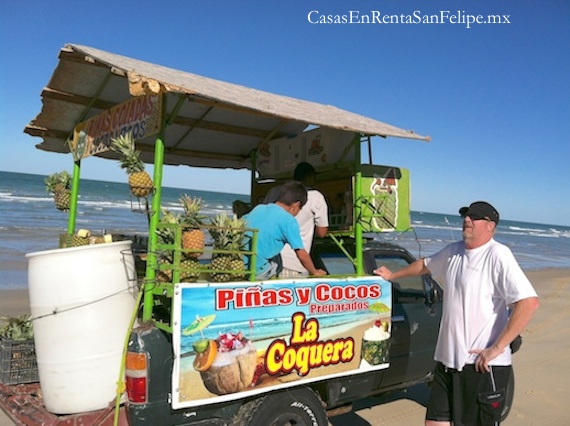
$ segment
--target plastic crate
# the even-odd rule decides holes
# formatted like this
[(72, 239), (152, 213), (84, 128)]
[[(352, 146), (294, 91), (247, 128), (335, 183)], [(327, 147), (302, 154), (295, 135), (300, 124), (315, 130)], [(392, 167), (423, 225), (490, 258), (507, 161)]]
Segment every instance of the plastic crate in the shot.
[(16, 341), (14, 340), (0, 339), (0, 382), (7, 385), (36, 382), (39, 380), (37, 362), (35, 350), (35, 345), (33, 340)]

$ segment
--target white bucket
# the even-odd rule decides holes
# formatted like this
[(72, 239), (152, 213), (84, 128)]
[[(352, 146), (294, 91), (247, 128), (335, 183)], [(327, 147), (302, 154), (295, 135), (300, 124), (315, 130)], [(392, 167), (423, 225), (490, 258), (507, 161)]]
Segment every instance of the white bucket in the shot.
[(117, 242), (29, 253), (25, 256), (29, 259), (28, 271), (30, 302), (39, 377), (44, 401), (48, 411), (58, 414), (72, 414), (106, 408), (115, 398), (124, 342), (135, 304), (136, 290), (136, 276), (130, 240)]

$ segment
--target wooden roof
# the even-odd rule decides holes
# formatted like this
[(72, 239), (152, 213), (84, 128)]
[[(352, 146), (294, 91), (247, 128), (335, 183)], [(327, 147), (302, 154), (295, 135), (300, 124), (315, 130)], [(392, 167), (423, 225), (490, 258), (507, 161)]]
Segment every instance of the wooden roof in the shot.
[[(47, 151), (63, 153), (70, 152), (66, 143), (78, 124), (133, 97), (149, 93), (164, 93), (168, 123), (165, 133), (165, 164), (228, 168), (251, 168), (251, 154), (262, 142), (284, 136), (291, 136), (302, 132), (308, 127), (325, 127), (374, 136), (405, 138), (429, 141), (430, 138), (360, 115), (331, 106), (270, 93), (177, 70), (84, 46), (69, 44), (61, 49), (58, 63), (48, 84), (42, 91), (42, 109), (38, 116), (27, 125), (23, 132), (43, 139), (36, 147)], [(137, 140), (137, 148), (143, 152), (142, 160), (153, 163), (155, 137)], [(96, 154), (101, 157), (116, 158), (113, 152)]]

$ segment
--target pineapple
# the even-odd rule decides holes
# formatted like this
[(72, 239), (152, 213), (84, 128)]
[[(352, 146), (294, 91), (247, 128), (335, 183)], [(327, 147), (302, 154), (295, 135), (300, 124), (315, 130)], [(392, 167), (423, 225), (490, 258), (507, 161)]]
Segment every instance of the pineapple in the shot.
[(53, 193), (54, 202), (57, 209), (63, 211), (68, 211), (70, 207), (71, 195), (70, 189), (71, 185), (71, 175), (65, 170), (58, 173), (55, 173), (49, 176), (45, 179), (46, 189), (47, 192)]
[[(183, 219), (183, 217), (174, 215), (166, 209), (162, 209), (163, 215), (161, 219), (161, 224), (168, 224), (174, 226), (159, 226), (157, 233), (159, 244), (168, 245), (173, 245), (175, 242), (175, 234), (179, 224)], [(198, 279), (200, 266), (199, 262), (195, 258), (198, 253), (187, 253), (183, 252), (181, 255), (179, 268), (180, 272), (180, 282), (192, 282)], [(172, 282), (173, 277), (174, 251), (168, 249), (161, 252), (159, 262), (159, 266), (156, 279), (160, 282)]]
[(205, 237), (204, 232), (200, 229), (203, 224), (204, 217), (199, 214), (201, 206), (201, 199), (197, 198), (192, 198), (187, 195), (183, 195), (180, 200), (184, 209), (184, 212), (180, 218), (180, 222), (183, 226), (182, 235), (182, 249), (193, 250), (190, 252), (185, 252), (186, 257), (193, 258), (199, 257), (203, 252), (205, 245)]
[(71, 247), (77, 247), (81, 246), (90, 245), (90, 242), (89, 237), (83, 237), (76, 234), (71, 237)]
[(154, 187), (153, 182), (149, 174), (145, 170), (145, 165), (139, 158), (141, 151), (135, 150), (135, 143), (131, 133), (128, 133), (112, 139), (111, 148), (113, 151), (118, 153), (122, 156), (121, 161), (121, 168), (125, 169), (129, 177), (129, 182), (130, 190), (132, 195), (139, 198), (148, 196), (152, 191)]
[(91, 244), (90, 243), (91, 232), (89, 230), (85, 229), (81, 229), (77, 231), (75, 235), (73, 235), (71, 239), (71, 243), (72, 247), (82, 246), (87, 245)]
[(180, 282), (194, 282), (199, 277), (200, 271), (200, 264), (198, 260), (189, 257), (185, 257), (180, 263)]
[(59, 235), (59, 248), (65, 248), (69, 246), (71, 246), (71, 236), (66, 233), (63, 233)]
[(101, 244), (113, 242), (113, 240), (112, 235), (108, 234), (104, 235), (91, 236), (90, 239), (90, 244)]
[(213, 227), (210, 231), (213, 241), (214, 250), (219, 251), (212, 256), (211, 268), (212, 270), (211, 277), (213, 281), (220, 282), (226, 282), (232, 280), (237, 280), (244, 277), (245, 268), (241, 252), (243, 249), (246, 229), (246, 224), (245, 220), (236, 216), (231, 218), (224, 212), (214, 218), (211, 222)]
[[(179, 221), (179, 218), (166, 209), (162, 209), (162, 217), (156, 233), (158, 238), (158, 243), (164, 245), (174, 245), (176, 228), (173, 226), (164, 226), (167, 225), (177, 225)], [(165, 250), (159, 253), (158, 266), (156, 276), (159, 282), (172, 282), (172, 276), (173, 270), (169, 267), (165, 269), (163, 265), (173, 265), (173, 250)]]
[(90, 245), (92, 239), (90, 231), (85, 229), (80, 229), (74, 234), (60, 234), (59, 239), (59, 248), (73, 247), (77, 247), (81, 246)]
[[(171, 283), (173, 276), (173, 270), (170, 266), (172, 265), (172, 260), (164, 254), (158, 261), (159, 263), (158, 269), (156, 274), (156, 278), (158, 282), (167, 283)], [(163, 267), (166, 266), (166, 268)]]
[(231, 280), (232, 276), (228, 271), (230, 270), (230, 265), (231, 257), (227, 255), (217, 253), (212, 256), (211, 267), (212, 271), (210, 275), (213, 282), (227, 282)]

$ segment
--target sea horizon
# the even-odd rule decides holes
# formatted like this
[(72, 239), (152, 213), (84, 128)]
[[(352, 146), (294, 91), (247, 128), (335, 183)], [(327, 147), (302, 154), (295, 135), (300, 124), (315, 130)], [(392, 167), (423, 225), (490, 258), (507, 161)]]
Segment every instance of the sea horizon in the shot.
[[(60, 234), (67, 231), (67, 214), (56, 209), (51, 195), (46, 192), (44, 183), (45, 175), (0, 171), (0, 271), (0, 289), (18, 289), (27, 288), (27, 253), (48, 250), (57, 248)], [(127, 183), (86, 179), (81, 180), (76, 229), (86, 228), (95, 233), (148, 234), (148, 219), (146, 214), (141, 214), (137, 199), (131, 199)], [(512, 250), (523, 269), (570, 268), (570, 230), (568, 226), (501, 219), (494, 239), (505, 244)], [(433, 253), (450, 242), (461, 239), (462, 221), (458, 214), (450, 214), (421, 211), (411, 211), (412, 230), (407, 232), (376, 234), (377, 238), (402, 245), (418, 258)], [(185, 194), (202, 199), (202, 213), (211, 218), (222, 211), (231, 212), (233, 201), (237, 199), (248, 202), (250, 196), (243, 194), (199, 190), (176, 187), (162, 187), (162, 207), (178, 212), (182, 210), (178, 198)]]

